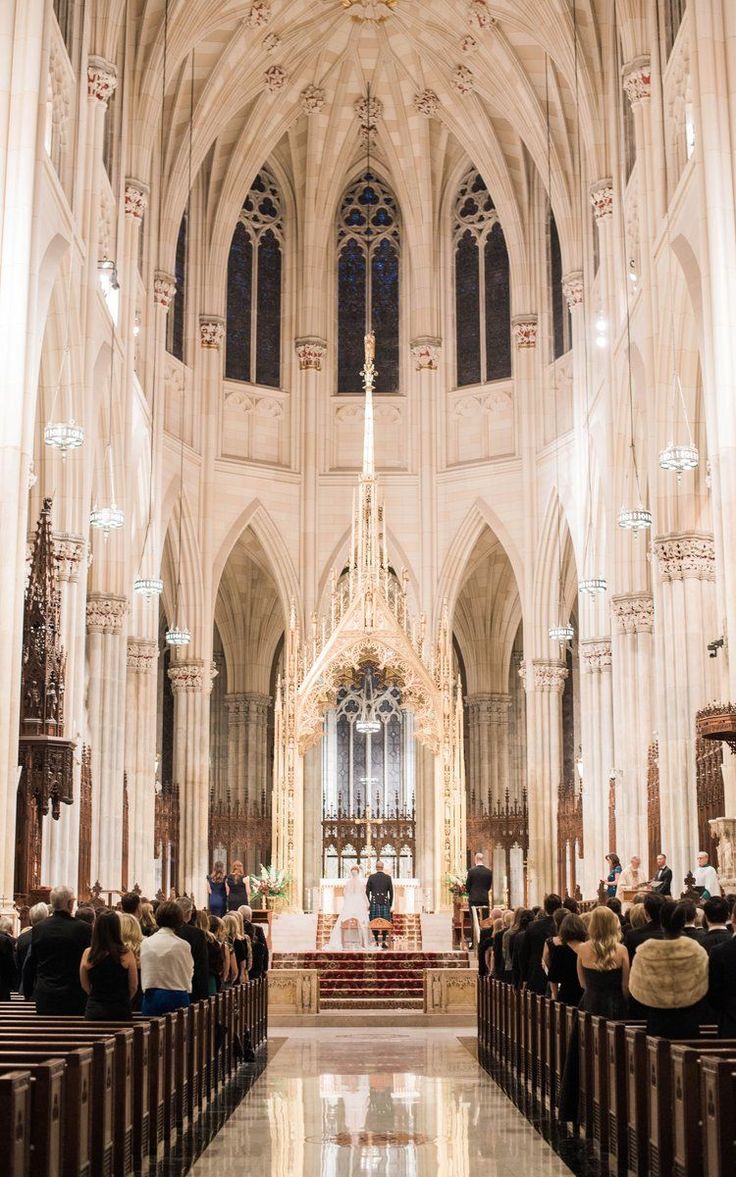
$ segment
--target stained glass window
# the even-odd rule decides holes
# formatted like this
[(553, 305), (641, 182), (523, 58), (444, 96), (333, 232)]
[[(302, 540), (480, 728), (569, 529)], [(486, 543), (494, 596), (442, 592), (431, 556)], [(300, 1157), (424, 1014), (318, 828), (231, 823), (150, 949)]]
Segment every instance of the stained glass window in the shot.
[(508, 254), (500, 221), (485, 183), (474, 168), (464, 178), (459, 188), (454, 207), (453, 228), (455, 247), (455, 296), (457, 385), (462, 386), (511, 377), (510, 278)]
[(228, 263), (227, 284), (226, 375), (228, 379), (248, 381), (272, 387), (280, 386), (283, 222), (281, 195), (275, 181), (263, 168), (255, 179), (243, 205), (232, 239)]
[(362, 392), (361, 372), (364, 358), (363, 340), (366, 326), (367, 274), (366, 260), (370, 244), (371, 268), (371, 320), (376, 336), (376, 393), (395, 393), (399, 390), (400, 220), (396, 199), (387, 187), (371, 173), (366, 172), (343, 194), (338, 217), (338, 255), (337, 278), (338, 318), (338, 393), (345, 394)]
[(175, 262), (175, 270), (176, 292), (169, 311), (167, 326), (168, 334), (168, 349), (170, 353), (180, 360), (184, 361), (184, 326), (186, 302), (187, 225), (186, 213), (182, 218), (177, 239)]
[(548, 220), (549, 236), (549, 254), (548, 259), (553, 335), (553, 358), (559, 358), (569, 347), (570, 334), (569, 313), (562, 289), (562, 261), (560, 243), (554, 215), (550, 211)]

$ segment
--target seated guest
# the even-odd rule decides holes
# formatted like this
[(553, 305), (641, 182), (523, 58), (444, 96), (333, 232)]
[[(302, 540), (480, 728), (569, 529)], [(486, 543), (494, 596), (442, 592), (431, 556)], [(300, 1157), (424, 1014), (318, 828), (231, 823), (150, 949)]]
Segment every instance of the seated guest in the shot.
[(85, 1014), (86, 1019), (111, 1021), (130, 1020), (133, 1016), (131, 1002), (138, 988), (138, 970), (134, 955), (123, 943), (119, 916), (115, 910), (100, 911), (94, 923), (91, 946), (84, 951), (80, 964), (80, 984), (88, 996)]
[(708, 956), (701, 944), (683, 934), (688, 916), (687, 904), (666, 902), (661, 912), (663, 938), (649, 940), (639, 946), (631, 967), (630, 992), (645, 1014), (648, 1034), (671, 1039), (698, 1038), (700, 1027), (700, 1004), (708, 989)]
[(253, 922), (252, 915), (252, 908), (248, 905), (243, 905), (238, 909), (243, 921), (243, 926), (245, 934), (250, 937), (253, 957), (253, 964), (249, 974), (250, 979), (256, 979), (269, 971), (269, 951), (265, 932), (262, 925)]
[(682, 900), (678, 906), (682, 906), (685, 913), (686, 921), (683, 930), (683, 935), (694, 940), (698, 943), (702, 943), (705, 933), (704, 929), (699, 926), (697, 921), (698, 913), (698, 909), (696, 903), (691, 900)]
[(50, 915), (50, 910), (46, 902), (40, 902), (29, 909), (29, 917), (30, 925), (21, 931), (15, 943), (15, 957), (19, 985), (22, 976), (25, 960), (30, 947), (32, 928)]
[[(709, 974), (708, 1005), (715, 1013), (717, 1020), (719, 1037), (729, 1039), (736, 1038), (736, 937), (732, 934), (729, 940), (712, 948), (709, 957)], [(731, 932), (736, 931), (736, 926), (732, 912)]]
[(9, 917), (0, 917), (0, 1001), (9, 1001), (11, 993), (16, 987), (18, 982), (15, 952), (15, 939), (13, 935), (13, 923)]
[(96, 913), (93, 907), (85, 905), (78, 906), (74, 916), (75, 919), (88, 923), (90, 926), (94, 925), (96, 917)]
[(562, 920), (559, 930), (559, 943), (552, 943), (549, 954), (549, 967), (548, 974), (552, 999), (557, 1000), (564, 1004), (577, 1006), (583, 994), (583, 990), (578, 977), (578, 954), (587, 937), (585, 926), (579, 916), (568, 912)]
[(184, 919), (178, 902), (167, 901), (159, 904), (156, 915), (159, 930), (151, 936), (143, 938), (140, 949), (142, 1001), (141, 1012), (146, 1016), (158, 1016), (176, 1009), (189, 1007), (194, 967), (194, 962), (188, 943), (177, 935)]
[(703, 908), (707, 929), (701, 940), (703, 946), (709, 955), (717, 945), (727, 943), (731, 940), (733, 933), (729, 923), (729, 907), (724, 897), (714, 896), (705, 901)]
[(662, 908), (665, 901), (659, 893), (653, 892), (645, 895), (642, 901), (632, 905), (629, 911), (629, 930), (625, 933), (623, 942), (629, 954), (630, 961), (633, 961), (636, 952), (640, 945), (650, 939), (662, 939), (662, 932), (660, 918)]
[(542, 995), (546, 992), (547, 978), (542, 967), (542, 956), (546, 940), (556, 932), (553, 918), (554, 912), (562, 906), (560, 895), (550, 894), (545, 897), (543, 913), (528, 927), (519, 949), (520, 957), (519, 961), (522, 983), (532, 992)]
[(697, 856), (697, 867), (694, 873), (695, 885), (703, 899), (721, 895), (722, 891), (716, 870), (710, 862), (709, 853), (702, 851)]
[(140, 895), (134, 892), (128, 892), (122, 895), (120, 903), (120, 908), (122, 912), (132, 915), (135, 919), (140, 919), (141, 899)]
[(23, 974), (23, 991), (25, 998), (34, 997), (38, 1014), (45, 1016), (82, 1016), (85, 1012), (87, 996), (80, 983), (80, 962), (85, 949), (91, 945), (92, 929), (89, 924), (74, 919), (71, 913), (75, 900), (73, 891), (67, 887), (58, 887), (50, 892), (51, 916), (32, 927), (31, 946), (26, 958)]
[(141, 903), (139, 919), (143, 936), (146, 937), (153, 935), (158, 929), (155, 917), (153, 904), (145, 901)]
[(195, 915), (193, 901), (187, 897), (183, 896), (176, 900), (182, 914), (182, 923), (177, 931), (177, 935), (188, 943), (193, 958), (194, 970), (191, 997), (192, 1001), (205, 1000), (209, 995), (209, 975), (207, 945), (205, 934), (192, 921)]

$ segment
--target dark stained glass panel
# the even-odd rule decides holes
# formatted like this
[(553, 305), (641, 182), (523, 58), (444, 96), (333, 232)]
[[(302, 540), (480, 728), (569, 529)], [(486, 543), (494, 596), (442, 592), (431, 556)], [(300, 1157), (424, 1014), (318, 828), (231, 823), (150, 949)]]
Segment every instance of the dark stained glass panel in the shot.
[(487, 238), (484, 249), (486, 314), (485, 320), (487, 381), (511, 378), (510, 274), (508, 254), (501, 225), (496, 222)]
[(281, 294), (282, 258), (280, 245), (273, 231), (269, 229), (260, 237), (258, 251), (256, 343), (256, 383), (279, 388), (280, 380), (280, 349)]
[(187, 223), (185, 215), (181, 220), (177, 241), (175, 267), (176, 292), (169, 312), (172, 320), (170, 352), (179, 360), (184, 361), (184, 327), (186, 300)]
[(457, 352), (457, 385), (462, 386), (477, 383), (481, 381), (480, 332), (479, 252), (477, 242), (471, 231), (466, 231), (458, 241), (455, 256), (456, 328)]
[(372, 291), (373, 325), (376, 337), (376, 393), (396, 393), (399, 388), (399, 259), (396, 247), (388, 240), (384, 239), (378, 246), (372, 256)]
[(227, 316), (225, 369), (227, 378), (245, 381), (250, 380), (253, 248), (250, 238), (243, 224), (238, 222), (233, 235), (228, 262), (227, 287)]
[(363, 366), (366, 302), (366, 265), (363, 247), (355, 240), (349, 239), (338, 255), (338, 393), (357, 393), (363, 390), (360, 373)]
[(553, 350), (554, 358), (558, 358), (565, 352), (565, 328), (564, 317), (566, 312), (565, 301), (562, 289), (562, 262), (559, 238), (554, 216), (550, 214), (549, 224), (550, 276), (552, 316), (553, 322)]

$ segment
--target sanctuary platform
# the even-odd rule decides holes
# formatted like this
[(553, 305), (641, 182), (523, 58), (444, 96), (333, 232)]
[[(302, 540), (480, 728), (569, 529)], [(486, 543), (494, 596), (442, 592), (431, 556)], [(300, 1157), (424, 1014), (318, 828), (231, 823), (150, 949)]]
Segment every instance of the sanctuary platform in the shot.
[(344, 952), (274, 953), (272, 965), (273, 974), (283, 971), (317, 973), (319, 1010), (411, 1010), (427, 1012), (425, 1000), (425, 973), (430, 970), (433, 976), (440, 970), (461, 970), (468, 976), (456, 978), (464, 983), (471, 975), (467, 952), (415, 952), (380, 950), (373, 952)]

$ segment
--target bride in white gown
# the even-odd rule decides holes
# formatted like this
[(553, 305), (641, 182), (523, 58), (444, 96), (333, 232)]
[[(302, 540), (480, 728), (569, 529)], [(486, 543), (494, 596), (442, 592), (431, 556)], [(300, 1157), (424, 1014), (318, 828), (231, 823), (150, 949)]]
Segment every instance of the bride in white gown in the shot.
[[(323, 950), (329, 952), (348, 950), (371, 950), (373, 944), (368, 923), (369, 906), (365, 888), (365, 880), (361, 878), (359, 868), (356, 866), (351, 869), (350, 877), (345, 884), (342, 908), (339, 914), (330, 938)], [(343, 936), (343, 924), (350, 920), (357, 920), (357, 931), (349, 929), (344, 943)]]

